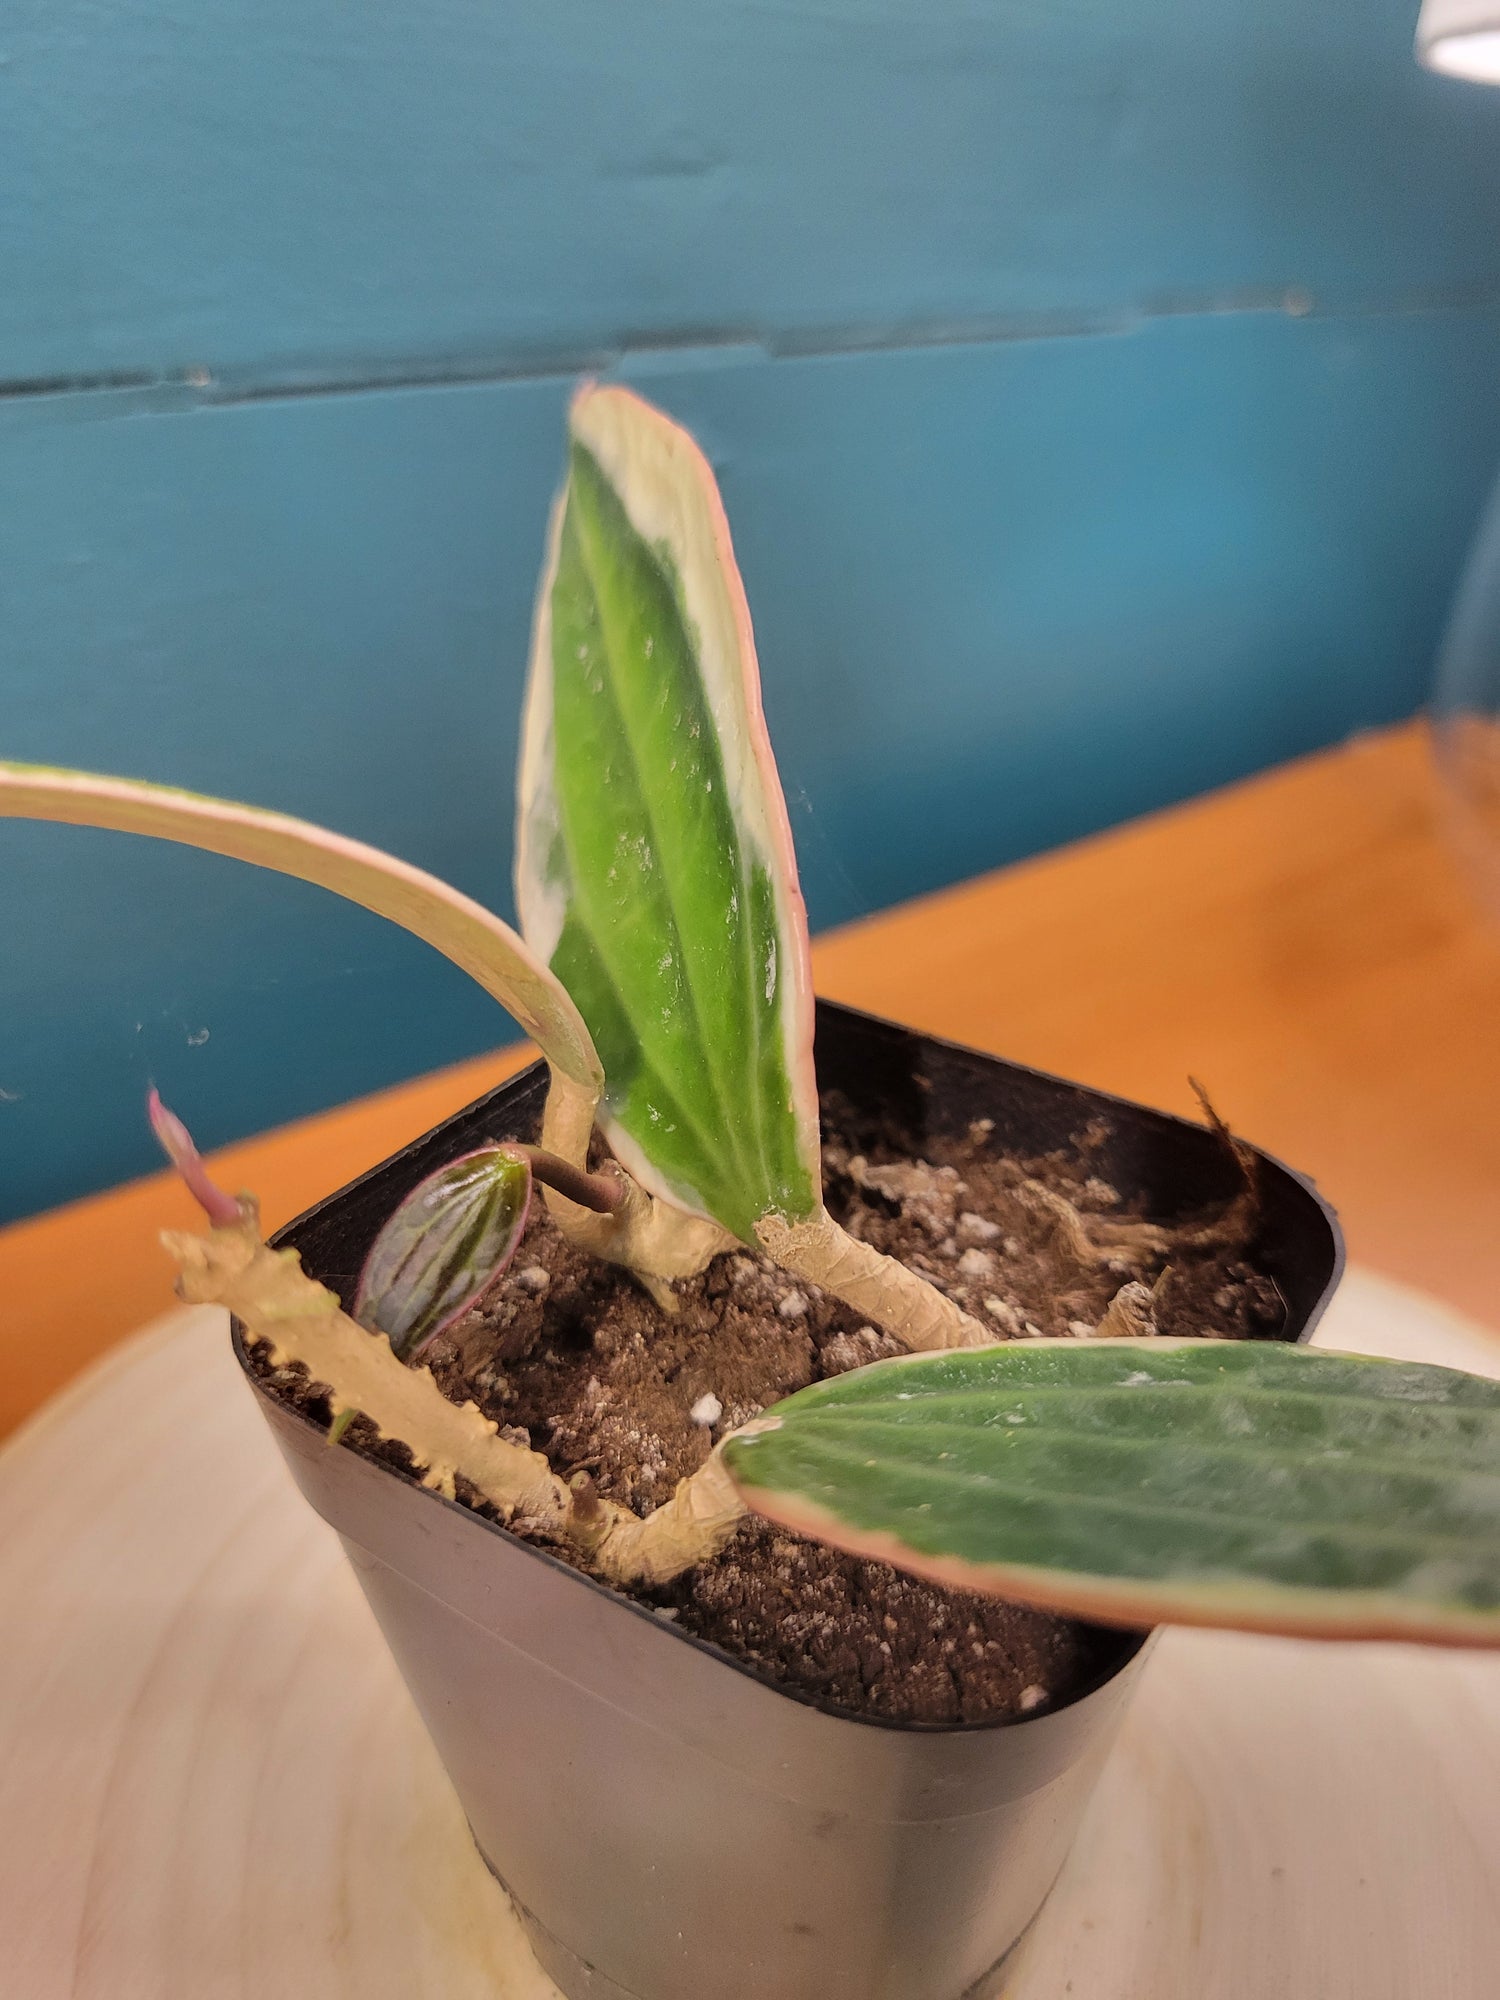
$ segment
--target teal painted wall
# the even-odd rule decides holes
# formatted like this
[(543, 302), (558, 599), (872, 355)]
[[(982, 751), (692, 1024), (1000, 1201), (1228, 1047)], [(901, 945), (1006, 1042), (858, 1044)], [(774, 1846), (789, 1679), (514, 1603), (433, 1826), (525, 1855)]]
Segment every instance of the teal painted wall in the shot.
[[(1443, 612), (1500, 445), (1500, 96), (1424, 75), (1409, 58), (1415, 0), (922, 0), (552, 0), (405, 0), (10, 0), (0, 25), (0, 751), (129, 771), (256, 798), (384, 843), (508, 911), (510, 784), (526, 627), (570, 372), (587, 364), (631, 378), (698, 430), (722, 476), (760, 635), (767, 696), (815, 920), (824, 924), (1097, 827), (1413, 709), (1422, 695)], [(19, 1215), (151, 1166), (139, 1105), (151, 1077), (214, 1142), (504, 1040), (508, 1024), (443, 961), (314, 891), (121, 837), (0, 823), (0, 1214)]]

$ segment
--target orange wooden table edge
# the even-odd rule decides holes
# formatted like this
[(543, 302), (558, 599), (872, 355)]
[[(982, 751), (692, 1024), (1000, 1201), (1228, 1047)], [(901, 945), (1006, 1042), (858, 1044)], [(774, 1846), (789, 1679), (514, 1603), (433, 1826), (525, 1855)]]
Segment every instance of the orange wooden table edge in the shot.
[[(1411, 724), (1301, 761), (1058, 852), (905, 905), (817, 941), (814, 960), (820, 992), (1062, 1074), (1195, 1115), (1188, 1074), (1203, 1078), (1238, 1129), (1316, 1177), (1342, 1210), (1354, 1254), (1486, 1321), (1500, 1317), (1500, 1229), (1500, 942), (1467, 899), (1440, 836), (1433, 784), (1419, 729)], [(171, 1302), (169, 1271), (156, 1231), (191, 1221), (188, 1199), (163, 1173), (0, 1230), (0, 1435), (97, 1355)], [(272, 1228), (514, 1071), (530, 1052), (517, 1045), (227, 1148), (215, 1158), (228, 1184), (254, 1188)]]

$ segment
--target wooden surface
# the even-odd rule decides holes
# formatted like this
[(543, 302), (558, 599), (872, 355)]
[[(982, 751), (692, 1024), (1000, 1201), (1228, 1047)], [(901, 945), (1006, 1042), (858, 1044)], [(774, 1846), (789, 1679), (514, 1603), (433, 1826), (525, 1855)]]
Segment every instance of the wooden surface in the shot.
[[(332, 1534), (298, 1497), (229, 1353), (222, 1313), (182, 1311), (120, 1349), (0, 1453), (0, 1992), (31, 2000), (551, 2000), (499, 1887), (474, 1853), (458, 1806)], [(1500, 1954), (1500, 1656), (1313, 1644), (1181, 1631), (1159, 1641), (1064, 1873), (1005, 1989), (1009, 2000), (1488, 2000)], [(1319, 1341), (1500, 1371), (1500, 1352), (1486, 1333), (1358, 1270), (1332, 1305)]]
[[(1365, 6), (1354, 44), (1285, 0), (1217, 8), (1075, 0), (1065, 7), (986, 6), (971, 0), (778, 0), (776, 5), (590, 4), (327, 7), (273, 0), (247, 7), (134, 0), (129, 6), (7, 6), (0, 85), (0, 187), (26, 191), (0, 211), (0, 380), (188, 378), (357, 384), (485, 362), (511, 373), (574, 369), (613, 349), (866, 347), (902, 340), (1125, 339), (1145, 315), (1316, 321), (1331, 310), (1429, 323), (1488, 306), (1499, 271), (1493, 220), (1500, 193), (1500, 109), (1485, 92), (1427, 78), (1411, 56), (1415, 4)], [(1203, 592), (1226, 565), (1266, 593), (1283, 579), (1258, 569), (1242, 511), (1225, 517), (1201, 491), (1197, 513), (1156, 515), (1157, 538), (1194, 547)], [(1259, 378), (1222, 381), (1215, 400), (1260, 417), (1259, 451), (1235, 466), (1239, 490), (1277, 431)], [(1136, 411), (1140, 461), (1159, 476), (1163, 397)], [(1436, 432), (1450, 381), (1417, 375), (1405, 395)], [(1436, 479), (1403, 462), (1388, 498), (1433, 503)], [(1057, 573), (1060, 603), (1082, 588), (1083, 564)], [(1317, 535), (1318, 561), (1338, 555), (1343, 522)], [(1113, 485), (1077, 511), (1118, 518)], [(1388, 581), (1366, 550), (1367, 592)]]
[[(1315, 1177), (1340, 1210), (1355, 1257), (1496, 1325), (1500, 1319), (1500, 937), (1471, 900), (1445, 847), (1423, 734), (1415, 726), (1358, 741), (1055, 854), (905, 907), (820, 940), (814, 951), (821, 992), (1141, 1100), (1193, 1114), (1189, 1074), (1202, 1078), (1225, 1116), (1249, 1136)], [(98, 1353), (171, 1302), (156, 1228), (188, 1219), (186, 1197), (157, 1176), (0, 1232), (0, 1431), (10, 1426)], [(512, 1049), (234, 1148), (220, 1157), (225, 1178), (259, 1191), (269, 1225), (284, 1220), (479, 1093), (522, 1059)]]

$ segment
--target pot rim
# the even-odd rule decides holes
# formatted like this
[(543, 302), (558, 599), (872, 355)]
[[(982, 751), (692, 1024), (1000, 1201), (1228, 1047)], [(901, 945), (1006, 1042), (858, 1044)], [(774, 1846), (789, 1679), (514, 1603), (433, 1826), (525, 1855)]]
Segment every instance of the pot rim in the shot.
[[(980, 1057), (1040, 1083), (1074, 1091), (1138, 1118), (1202, 1138), (1208, 1128), (1181, 1114), (1143, 1103), (1112, 1091), (906, 1024), (841, 1001), (831, 1001), (818, 997), (818, 1009), (831, 1008), (861, 1026), (911, 1036), (959, 1057)], [(1312, 1177), (1265, 1148), (1237, 1134), (1236, 1138), (1261, 1160), (1299, 1188), (1322, 1214), (1331, 1240), (1332, 1258), (1326, 1283), (1309, 1310), (1293, 1344), (1304, 1344), (1322, 1317), (1345, 1274), (1348, 1250), (1337, 1212)], [(547, 1066), (540, 1056), (412, 1140), (288, 1220), (274, 1232), (273, 1246), (292, 1234), (335, 1197), (353, 1193), (420, 1148), (445, 1126), (462, 1118), (497, 1092), (517, 1088), (540, 1077)]]

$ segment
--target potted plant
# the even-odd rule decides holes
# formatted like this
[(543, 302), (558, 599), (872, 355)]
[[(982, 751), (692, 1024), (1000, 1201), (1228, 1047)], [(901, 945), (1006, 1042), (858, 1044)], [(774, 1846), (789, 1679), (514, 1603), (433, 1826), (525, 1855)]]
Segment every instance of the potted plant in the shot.
[(0, 766), (0, 812), (148, 832), (300, 875), (391, 917), (449, 954), (502, 1002), (541, 1049), (543, 1063), (263, 1244), (252, 1199), (217, 1189), (182, 1126), (153, 1099), (154, 1128), (208, 1215), (207, 1233), (168, 1235), (186, 1297), (231, 1308), (248, 1373), (301, 1489), (339, 1532), (466, 1808), (481, 1851), (518, 1900), (543, 1963), (570, 1997), (949, 2000), (986, 1991), (1051, 1885), (1143, 1654), (1142, 1628), (1170, 1620), (1324, 1636), (1500, 1644), (1500, 1387), (1449, 1371), (1314, 1353), (1297, 1346), (1338, 1275), (1337, 1232), (1306, 1184), (1213, 1125), (1205, 1131), (812, 1001), (806, 930), (784, 805), (763, 721), (750, 621), (712, 471), (688, 435), (622, 388), (579, 391), (536, 615), (519, 788), (518, 935), (474, 902), (390, 857), (283, 816), (117, 778)]

